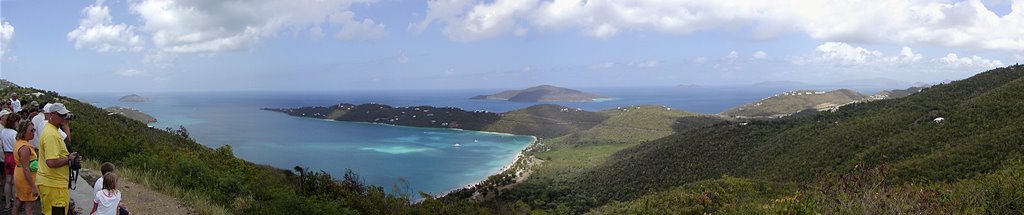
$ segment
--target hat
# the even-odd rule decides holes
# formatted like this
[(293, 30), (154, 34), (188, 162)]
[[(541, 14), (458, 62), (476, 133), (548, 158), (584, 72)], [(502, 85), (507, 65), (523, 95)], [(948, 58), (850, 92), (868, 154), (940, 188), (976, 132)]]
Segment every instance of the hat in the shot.
[(14, 97), (12, 96), (17, 96), (17, 93), (13, 92), (8, 95), (11, 96)]
[(32, 101), (30, 104), (30, 106), (37, 107), (39, 106), (39, 103), (36, 101)]
[(48, 113), (50, 112), (50, 108), (52, 105), (52, 103), (48, 103), (44, 105), (42, 109), (42, 113)]
[(0, 110), (0, 116), (6, 115), (11, 113), (13, 113), (5, 109), (4, 110)]
[(57, 113), (62, 115), (70, 113), (70, 111), (61, 103), (52, 103), (49, 108), (46, 109), (48, 113), (56, 112)]

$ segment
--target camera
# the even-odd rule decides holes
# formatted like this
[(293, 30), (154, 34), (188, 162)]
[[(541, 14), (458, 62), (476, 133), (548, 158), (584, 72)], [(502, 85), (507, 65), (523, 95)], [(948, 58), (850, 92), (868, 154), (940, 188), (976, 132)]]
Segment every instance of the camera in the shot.
[(74, 157), (74, 159), (70, 160), (69, 167), (72, 171), (76, 171), (81, 169), (82, 161), (81, 162), (82, 156), (80, 155)]
[(65, 117), (65, 119), (69, 121), (72, 120), (76, 119), (77, 117), (77, 115), (75, 115), (72, 113), (68, 113)]

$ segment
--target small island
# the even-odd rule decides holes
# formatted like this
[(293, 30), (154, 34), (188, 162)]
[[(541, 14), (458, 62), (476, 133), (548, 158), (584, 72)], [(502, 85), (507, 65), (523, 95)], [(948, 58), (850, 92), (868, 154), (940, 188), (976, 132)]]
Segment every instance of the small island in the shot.
[(591, 102), (602, 99), (608, 99), (609, 97), (602, 96), (584, 92), (577, 90), (547, 85), (542, 85), (520, 90), (511, 90), (505, 91), (495, 94), (475, 96), (469, 99), (486, 100), (497, 100), (519, 102), (554, 102), (558, 101), (569, 102)]
[(108, 115), (121, 115), (131, 119), (136, 120), (142, 122), (146, 124), (157, 122), (156, 118), (152, 116), (142, 112), (136, 109), (124, 107), (113, 106), (103, 109), (108, 112)]
[(139, 95), (135, 94), (131, 94), (131, 95), (124, 96), (119, 99), (118, 101), (125, 102), (146, 102), (148, 99)]

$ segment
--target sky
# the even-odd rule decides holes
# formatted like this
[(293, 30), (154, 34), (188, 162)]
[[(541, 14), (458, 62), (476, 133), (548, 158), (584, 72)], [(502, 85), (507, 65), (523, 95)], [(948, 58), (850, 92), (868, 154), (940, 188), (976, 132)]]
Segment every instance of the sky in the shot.
[(1024, 0), (923, 1), (853, 0), (724, 0), (702, 1), (674, 0), (451, 0), (100, 0), (90, 1), (0, 0), (0, 77), (21, 85), (64, 92), (262, 91), (322, 91), (438, 89), (519, 88), (545, 84), (573, 87), (624, 87), (694, 85), (710, 86), (745, 85), (768, 81), (793, 81), (822, 84), (871, 79), (932, 83), (961, 79), (989, 69), (1024, 62)]

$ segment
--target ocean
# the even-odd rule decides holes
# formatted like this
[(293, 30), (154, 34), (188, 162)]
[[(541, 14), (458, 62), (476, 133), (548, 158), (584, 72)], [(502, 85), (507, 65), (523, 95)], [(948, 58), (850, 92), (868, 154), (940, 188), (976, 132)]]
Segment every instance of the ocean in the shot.
[[(397, 106), (426, 105), (503, 112), (538, 104), (501, 101), (469, 100), (471, 96), (494, 93), (499, 90), (435, 90), (429, 91), (282, 92), (139, 93), (150, 101), (139, 103), (118, 102), (118, 98), (132, 93), (69, 93), (71, 97), (90, 102), (99, 107), (118, 106), (136, 108), (157, 118), (158, 122), (149, 125), (158, 128), (172, 128), (185, 127), (198, 142), (212, 148), (230, 144), (235, 155), (248, 161), (288, 169), (298, 166), (313, 170), (322, 170), (340, 178), (348, 168), (360, 175), (366, 183), (384, 187), (388, 192), (403, 191), (414, 195), (420, 191), (436, 195), (475, 183), (497, 172), (514, 161), (515, 155), (531, 143), (532, 138), (528, 136), (445, 129), (417, 128), (362, 123), (342, 122), (287, 116), (281, 113), (261, 110), (261, 108), (283, 108), (307, 106), (323, 106), (345, 103), (359, 104), (372, 102)], [(558, 102), (553, 103), (593, 111), (632, 105), (659, 105), (699, 113), (714, 114), (742, 104), (760, 100), (785, 89), (701, 88), (696, 89), (664, 88), (601, 88), (581, 90), (607, 96), (614, 99), (588, 103)]]

